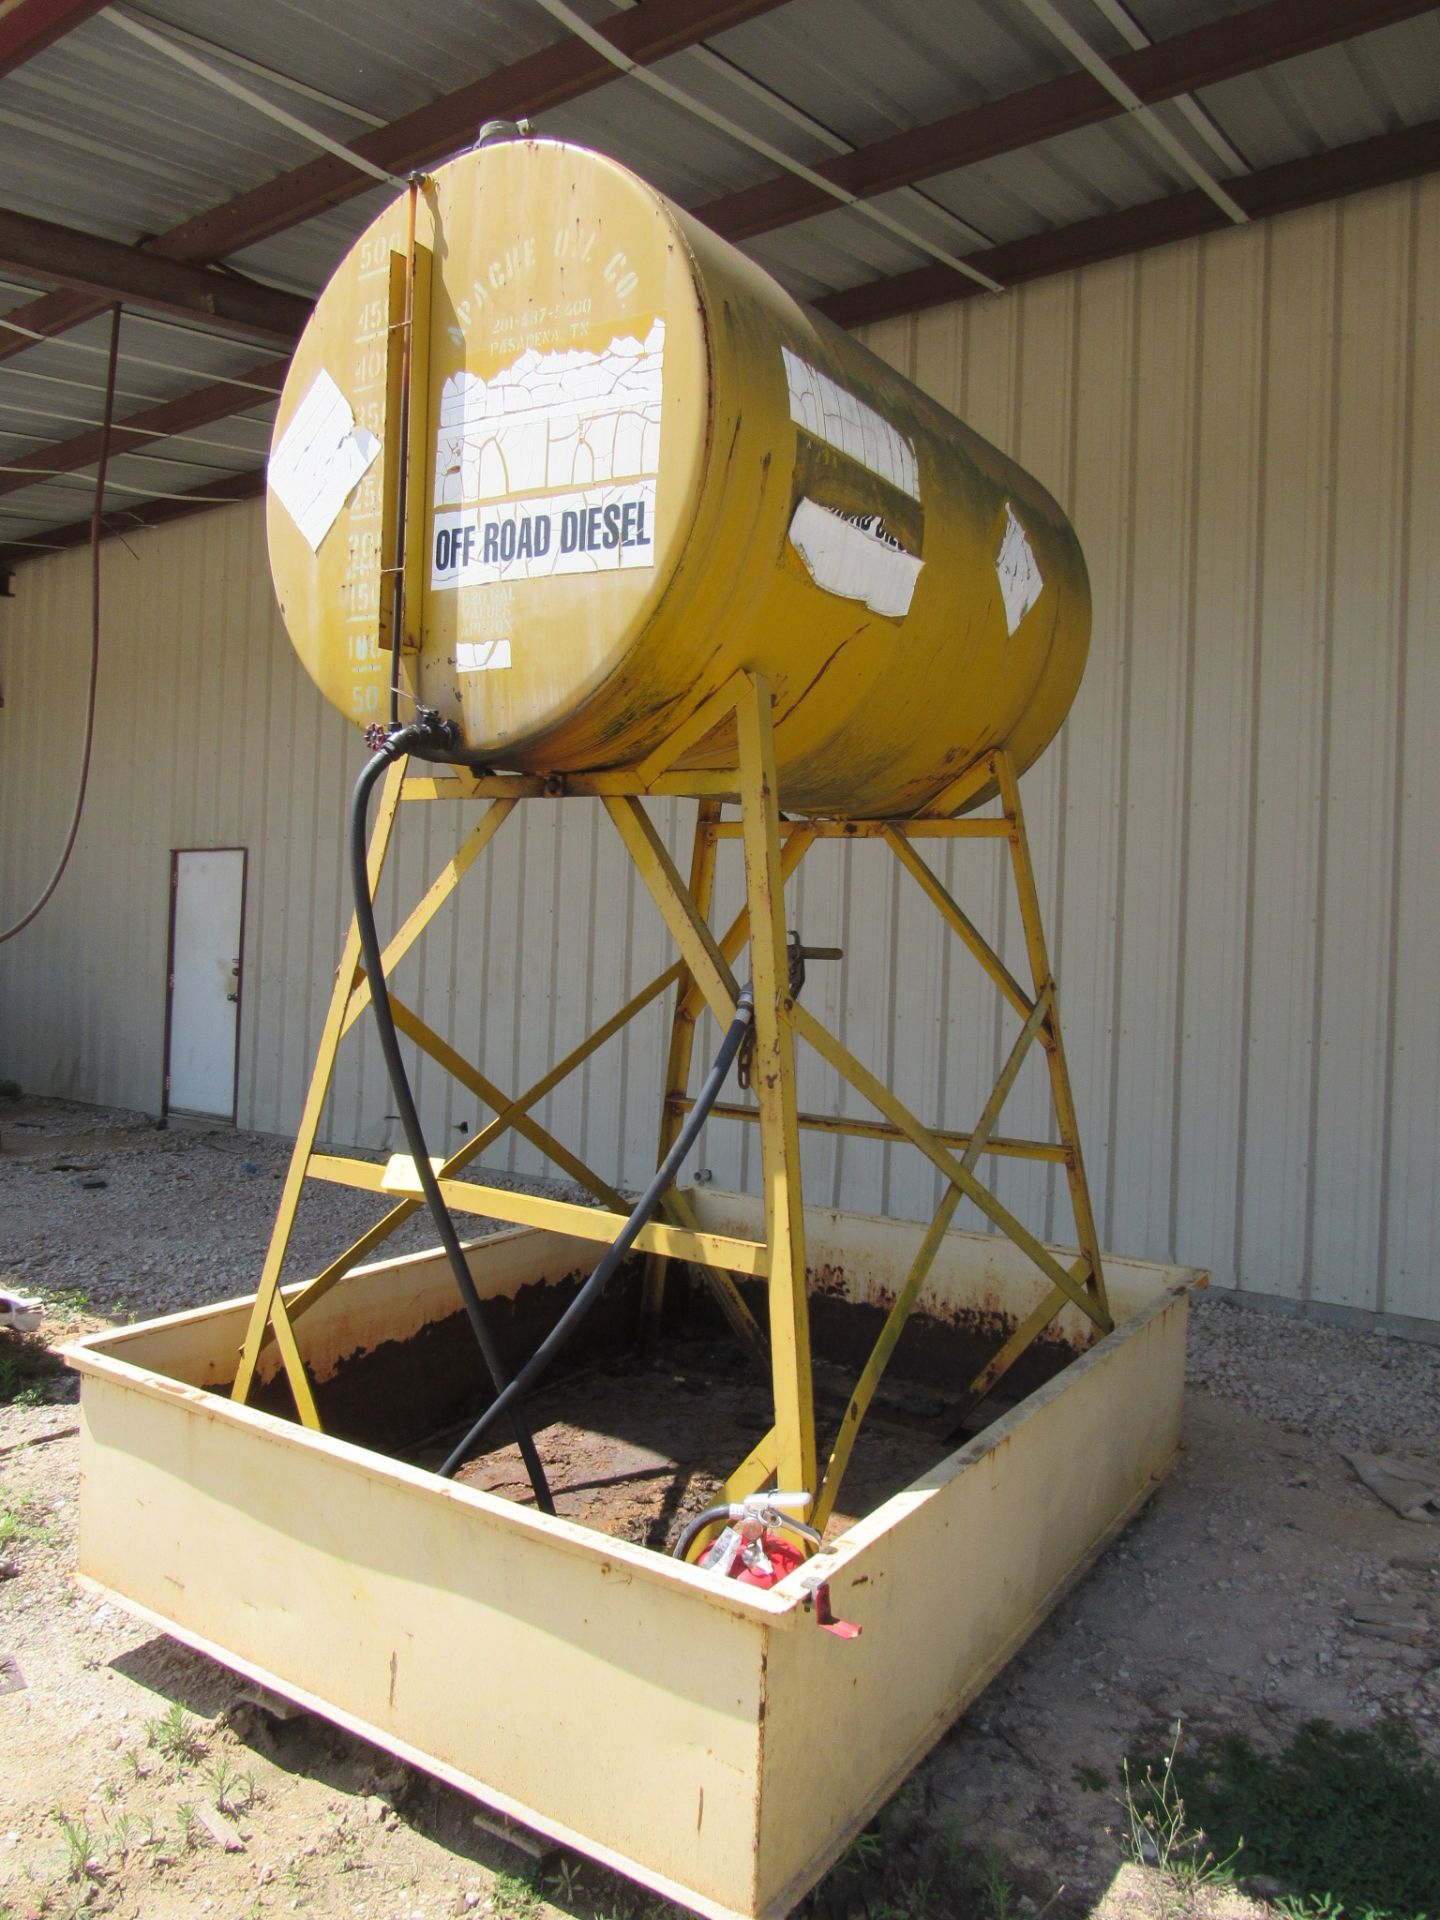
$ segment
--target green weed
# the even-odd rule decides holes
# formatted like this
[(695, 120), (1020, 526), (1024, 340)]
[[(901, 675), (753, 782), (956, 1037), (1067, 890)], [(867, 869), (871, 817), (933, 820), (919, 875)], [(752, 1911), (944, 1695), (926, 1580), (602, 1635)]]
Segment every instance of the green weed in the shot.
[(56, 1322), (75, 1321), (85, 1316), (91, 1310), (91, 1297), (86, 1291), (75, 1289), (52, 1293), (38, 1290), (45, 1303), (46, 1318)]
[(494, 1876), (493, 1893), (496, 1914), (503, 1920), (531, 1920), (539, 1914), (542, 1903), (530, 1878), (501, 1870)]
[(871, 1829), (867, 1829), (858, 1834), (843, 1857), (842, 1864), (845, 1868), (857, 1872), (872, 1871), (879, 1867), (884, 1855), (883, 1843), (880, 1835)]
[(984, 1920), (1015, 1920), (1015, 1888), (1007, 1877), (1006, 1862), (996, 1850), (986, 1848), (979, 1856), (973, 1868), (971, 1877)]
[(358, 1872), (367, 1870), (359, 1835), (347, 1827), (341, 1827), (335, 1833), (333, 1845), (338, 1870), (342, 1872)]
[(57, 1808), (54, 1815), (60, 1825), (64, 1841), (65, 1869), (68, 1879), (79, 1880), (92, 1877), (97, 1864), (97, 1837), (82, 1816), (72, 1820)]
[(58, 1544), (60, 1539), (59, 1529), (54, 1525), (50, 1510), (32, 1496), (2, 1496), (0, 1500), (0, 1552), (10, 1546), (28, 1542), (48, 1547)]
[(48, 1920), (87, 1920), (91, 1910), (90, 1904), (95, 1882), (88, 1879), (78, 1890), (73, 1889), (60, 1892), (60, 1904), (53, 1907), (47, 1894), (43, 1910)]
[(926, 1920), (931, 1911), (932, 1882), (927, 1878), (922, 1877), (901, 1888), (894, 1898), (886, 1898), (877, 1902), (867, 1901), (868, 1920)]
[(200, 1722), (190, 1715), (179, 1702), (173, 1702), (165, 1715), (146, 1724), (147, 1744), (158, 1751), (177, 1773), (201, 1759), (206, 1751), (206, 1743)]
[(547, 1891), (551, 1893), (557, 1901), (573, 1906), (581, 1896), (580, 1882), (583, 1869), (580, 1863), (561, 1857), (546, 1882)]
[(919, 1776), (911, 1775), (899, 1788), (888, 1803), (886, 1811), (909, 1817), (916, 1815), (923, 1810), (925, 1799), (925, 1788)]
[(1177, 1719), (1170, 1748), (1160, 1761), (1147, 1762), (1138, 1777), (1132, 1776), (1129, 1760), (1123, 1762), (1125, 1830), (1121, 1837), (1132, 1862), (1156, 1867), (1169, 1877), (1183, 1893), (1193, 1894), (1206, 1884), (1226, 1877), (1245, 1843), (1244, 1834), (1238, 1834), (1229, 1853), (1219, 1858), (1210, 1846), (1204, 1827), (1193, 1823), (1175, 1769), (1183, 1725)]
[[(1387, 1920), (1386, 1915), (1370, 1907), (1353, 1911), (1327, 1893), (1318, 1900), (1287, 1898), (1280, 1901), (1279, 1910), (1289, 1920)], [(1419, 1915), (1416, 1920), (1425, 1920), (1425, 1915)]]
[(255, 1795), (254, 1772), (234, 1769), (223, 1756), (206, 1776), (216, 1809), (225, 1814), (237, 1813), (252, 1805)]

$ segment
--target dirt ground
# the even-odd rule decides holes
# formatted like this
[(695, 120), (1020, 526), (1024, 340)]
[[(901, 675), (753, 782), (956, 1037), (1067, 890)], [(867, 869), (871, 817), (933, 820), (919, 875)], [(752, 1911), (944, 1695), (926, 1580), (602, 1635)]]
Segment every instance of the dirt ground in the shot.
[[(1440, 1760), (1440, 1527), (1404, 1521), (1358, 1483), (1342, 1448), (1430, 1447), (1440, 1439), (1440, 1349), (1263, 1316), (1215, 1298), (1195, 1312), (1185, 1447), (1173, 1475), (1141, 1516), (936, 1749), (809, 1910), (850, 1920), (962, 1915), (968, 1920), (1069, 1919), (1145, 1910), (1132, 1875), (1117, 1887), (1120, 1761), (1159, 1749), (1178, 1718), (1188, 1739), (1230, 1730), (1270, 1747), (1314, 1715), (1351, 1727), (1397, 1715)], [(451, 1914), (617, 1916), (675, 1912), (600, 1869), (510, 1833), (471, 1801), (314, 1718), (276, 1718), (232, 1675), (73, 1584), (77, 1488), (74, 1382), (0, 1330), (0, 1920), (85, 1912), (135, 1920), (293, 1913), (398, 1920)], [(284, 1146), (253, 1135), (154, 1132), (135, 1117), (43, 1101), (0, 1105), (0, 1284), (46, 1293), (50, 1337), (129, 1311), (146, 1315), (246, 1291), (257, 1272), (284, 1163)], [(334, 1248), (356, 1196), (330, 1189), (303, 1225), (298, 1262)], [(860, 1869), (914, 1854), (933, 1863), (908, 1896)]]

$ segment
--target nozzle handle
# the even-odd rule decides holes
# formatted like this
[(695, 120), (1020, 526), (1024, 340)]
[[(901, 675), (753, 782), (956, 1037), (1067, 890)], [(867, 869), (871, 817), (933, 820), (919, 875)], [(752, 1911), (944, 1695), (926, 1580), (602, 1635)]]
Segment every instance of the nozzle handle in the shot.
[(804, 1490), (790, 1492), (775, 1490), (766, 1490), (747, 1497), (746, 1506), (761, 1510), (770, 1509), (803, 1517), (807, 1514), (812, 1504), (812, 1495)]

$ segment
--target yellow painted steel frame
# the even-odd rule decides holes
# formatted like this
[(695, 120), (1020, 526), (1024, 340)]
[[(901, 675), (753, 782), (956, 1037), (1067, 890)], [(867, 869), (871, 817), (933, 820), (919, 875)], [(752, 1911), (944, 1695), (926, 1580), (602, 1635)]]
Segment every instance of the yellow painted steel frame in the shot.
[[(1000, 792), (1001, 815), (962, 821), (933, 815), (889, 822), (779, 818), (769, 688), (757, 674), (739, 673), (635, 771), (546, 784), (524, 775), (414, 775), (402, 761), (387, 773), (369, 846), (369, 885), (374, 898), (403, 800), (489, 799), (483, 815), (384, 948), (386, 971), (414, 944), (522, 799), (542, 791), (599, 795), (681, 956), (521, 1095), (500, 1090), (392, 994), (397, 1026), (492, 1110), (495, 1117), (435, 1166), (451, 1208), (604, 1243), (616, 1235), (629, 1209), (618, 1192), (530, 1116), (536, 1104), (656, 998), (674, 989), (658, 1156), (672, 1147), (687, 1110), (696, 1016), (706, 1007), (724, 1027), (739, 998), (733, 963), (748, 944), (756, 1017), (748, 1077), (754, 1104), (724, 1103), (713, 1112), (760, 1127), (764, 1232), (758, 1241), (700, 1230), (688, 1199), (675, 1188), (635, 1244), (646, 1257), (641, 1335), (654, 1339), (663, 1302), (665, 1261), (678, 1258), (695, 1264), (734, 1331), (772, 1376), (774, 1424), (729, 1475), (725, 1492), (732, 1500), (770, 1484), (812, 1493), (817, 1526), (830, 1519), (860, 1426), (961, 1199), (969, 1199), (1049, 1280), (1049, 1290), (958, 1397), (945, 1423), (947, 1435), (1070, 1303), (1103, 1335), (1112, 1326), (1017, 778), (1007, 753), (993, 753), (974, 778)], [(938, 1131), (922, 1122), (798, 1002), (790, 988), (783, 887), (817, 839), (882, 838), (1020, 1019), (1019, 1034), (971, 1132)], [(851, 1395), (822, 1475), (816, 1447), (807, 1302), (800, 1140), (802, 1128), (915, 1144), (945, 1178), (944, 1194)], [(370, 1000), (352, 919), (231, 1393), (246, 1402), (262, 1350), (274, 1338), (302, 1423), (320, 1425), (294, 1324), (423, 1203), (414, 1161), (398, 1154), (386, 1165), (315, 1150), (339, 1044)], [(989, 839), (1008, 847), (1031, 981), (1024, 987), (922, 859), (916, 843), (949, 836)], [(313, 1279), (286, 1297), (278, 1282), (306, 1178), (351, 1185), (395, 1200), (379, 1221)], [(975, 1168), (989, 1154), (1064, 1165), (1080, 1257), (1067, 1268), (978, 1179)], [(458, 1177), (511, 1127), (596, 1198), (596, 1208), (505, 1191)], [(795, 1038), (813, 1047), (882, 1117), (865, 1120), (801, 1113), (796, 1106)], [(1058, 1140), (1011, 1138), (996, 1132), (1005, 1103), (1036, 1040), (1047, 1058)], [(641, 803), (655, 794), (689, 793), (699, 800), (688, 886)], [(718, 842), (742, 841), (746, 905), (718, 939), (709, 924)], [(725, 775), (674, 776), (669, 769), (697, 741), (725, 720), (734, 724), (738, 764)], [(761, 1333), (732, 1275), (765, 1282), (769, 1325)], [(722, 818), (725, 801), (739, 802), (739, 820)]]

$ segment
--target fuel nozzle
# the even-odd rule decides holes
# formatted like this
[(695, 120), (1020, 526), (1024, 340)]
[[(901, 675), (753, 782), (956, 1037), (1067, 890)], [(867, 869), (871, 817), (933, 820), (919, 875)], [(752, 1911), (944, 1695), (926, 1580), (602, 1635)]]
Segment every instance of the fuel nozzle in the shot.
[(697, 1563), (703, 1570), (724, 1576), (742, 1567), (760, 1576), (771, 1576), (773, 1569), (765, 1538), (770, 1529), (785, 1529), (817, 1547), (824, 1543), (822, 1535), (802, 1518), (813, 1502), (809, 1492), (767, 1489), (750, 1494), (741, 1501), (718, 1504), (692, 1522), (676, 1551), (683, 1559), (692, 1540), (707, 1526), (722, 1519), (727, 1523)]
[(738, 1512), (747, 1518), (757, 1519), (762, 1525), (771, 1524), (785, 1526), (819, 1543), (821, 1536), (803, 1521), (812, 1504), (812, 1496), (804, 1490), (794, 1492), (766, 1489), (747, 1496), (738, 1508)]

